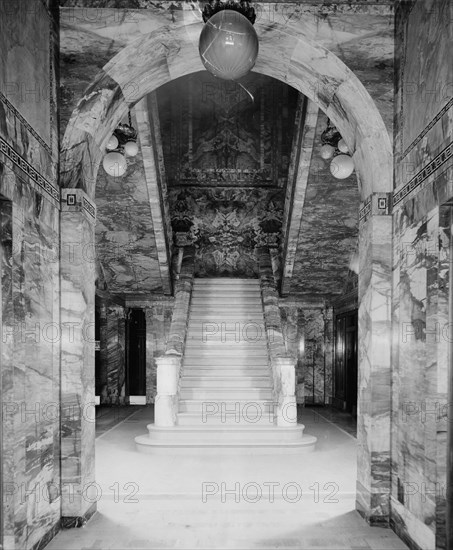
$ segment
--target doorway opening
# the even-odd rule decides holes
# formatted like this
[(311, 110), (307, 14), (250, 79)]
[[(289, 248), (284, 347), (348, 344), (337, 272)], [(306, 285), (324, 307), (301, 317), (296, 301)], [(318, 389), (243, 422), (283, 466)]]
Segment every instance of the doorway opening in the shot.
[(127, 353), (126, 351), (127, 361), (126, 369), (127, 375), (126, 379), (127, 387), (126, 392), (129, 396), (130, 404), (146, 404), (146, 318), (145, 313), (142, 309), (132, 308), (128, 318), (126, 339), (127, 345)]

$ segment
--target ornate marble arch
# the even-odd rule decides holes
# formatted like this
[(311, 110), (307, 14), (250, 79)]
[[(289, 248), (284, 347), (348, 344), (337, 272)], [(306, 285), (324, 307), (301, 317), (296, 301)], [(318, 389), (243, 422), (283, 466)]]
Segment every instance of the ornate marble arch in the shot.
[[(372, 98), (354, 73), (334, 54), (318, 42), (313, 28), (298, 21), (293, 25), (276, 21), (271, 23), (259, 20), (256, 25), (260, 41), (259, 56), (254, 70), (291, 85), (318, 105), (338, 127), (353, 153), (362, 201), (366, 200), (372, 193), (387, 193), (391, 191), (393, 166), (391, 142), (383, 120)], [(203, 69), (198, 52), (198, 39), (202, 26), (202, 21), (187, 21), (178, 26), (163, 25), (121, 49), (103, 68), (89, 87), (73, 112), (62, 141), (61, 162), (61, 187), (83, 188), (90, 197), (94, 198), (97, 171), (105, 145), (112, 131), (127, 111), (146, 95), (171, 80)]]

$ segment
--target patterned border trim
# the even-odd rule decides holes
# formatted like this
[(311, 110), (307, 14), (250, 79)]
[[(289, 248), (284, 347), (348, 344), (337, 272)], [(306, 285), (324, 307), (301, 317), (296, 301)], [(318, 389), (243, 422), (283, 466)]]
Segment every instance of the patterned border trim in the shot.
[(87, 213), (95, 219), (96, 217), (96, 209), (94, 205), (85, 197), (83, 197), (83, 207)]
[(23, 116), (11, 103), (1, 91), (0, 94), (0, 99), (5, 105), (13, 114), (27, 129), (37, 140), (48, 153), (52, 156), (52, 149), (34, 129)]
[(28, 176), (35, 183), (48, 195), (59, 203), (60, 201), (60, 195), (59, 190), (55, 187), (45, 178), (27, 161), (18, 153), (0, 136), (0, 151)]
[[(67, 207), (74, 207), (70, 210), (83, 211), (87, 212), (93, 219), (96, 219), (96, 209), (93, 203), (85, 196), (84, 197), (84, 193), (79, 193), (83, 190), (75, 188), (73, 193), (69, 193), (65, 194), (62, 198), (62, 203), (66, 203)], [(66, 191), (66, 189), (60, 191)]]
[(415, 139), (406, 149), (403, 153), (402, 158), (406, 157), (409, 152), (420, 142), (423, 138), (434, 126), (445, 114), (453, 105), (453, 97), (441, 110), (436, 116), (429, 124)]
[(410, 193), (415, 189), (420, 186), (422, 182), (435, 172), (453, 156), (453, 143), (451, 143), (443, 150), (430, 162), (413, 178), (400, 190), (393, 195), (393, 207), (399, 203)]
[(370, 195), (366, 200), (363, 207), (360, 209), (359, 214), (359, 223), (363, 223), (369, 216), (371, 212), (372, 196)]

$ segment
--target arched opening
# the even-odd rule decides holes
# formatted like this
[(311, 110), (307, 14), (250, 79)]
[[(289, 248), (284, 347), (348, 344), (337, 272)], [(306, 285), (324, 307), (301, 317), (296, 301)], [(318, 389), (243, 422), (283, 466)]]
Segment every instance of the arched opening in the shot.
[[(320, 107), (340, 130), (354, 158), (362, 203), (360, 233), (359, 302), (359, 431), (360, 463), (357, 507), (372, 523), (386, 523), (388, 515), (389, 479), (383, 480), (378, 470), (383, 461), (389, 460), (390, 431), (390, 395), (379, 392), (383, 381), (390, 377), (390, 350), (387, 343), (390, 332), (390, 262), (391, 222), (387, 195), (392, 189), (392, 156), (390, 142), (384, 123), (373, 101), (358, 79), (338, 57), (305, 36), (303, 30), (275, 24), (270, 27), (258, 25), (258, 34), (262, 37), (260, 55), (255, 71), (288, 83)], [(165, 83), (201, 69), (196, 43), (201, 27), (198, 22), (178, 28), (162, 28), (126, 47), (107, 64), (77, 106), (68, 125), (62, 146), (61, 179), (65, 196), (78, 193), (82, 204), (89, 204), (94, 198), (98, 167), (109, 135), (130, 107)], [(84, 321), (91, 322), (92, 308), (88, 307), (80, 314)], [(62, 213), (62, 227), (71, 222), (70, 210)], [(89, 371), (92, 360), (88, 354), (84, 360)], [(72, 220), (75, 225), (68, 233), (77, 230), (79, 222)], [(93, 475), (92, 466), (86, 473), (89, 480)], [(69, 277), (75, 278), (83, 276), (73, 272)], [(94, 285), (92, 290), (86, 286), (85, 293), (94, 292)], [(275, 49), (275, 41), (279, 41), (280, 49)]]

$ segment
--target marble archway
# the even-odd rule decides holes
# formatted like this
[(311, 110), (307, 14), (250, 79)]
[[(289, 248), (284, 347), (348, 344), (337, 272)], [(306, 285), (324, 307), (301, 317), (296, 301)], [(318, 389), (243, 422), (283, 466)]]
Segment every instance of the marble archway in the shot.
[[(340, 130), (353, 154), (362, 203), (360, 215), (359, 330), (359, 470), (357, 507), (371, 523), (387, 522), (390, 485), (390, 378), (391, 218), (389, 210), (389, 195), (393, 187), (393, 164), (391, 143), (382, 118), (368, 92), (351, 70), (335, 55), (306, 34), (302, 28), (276, 22), (271, 25), (257, 22), (257, 31), (260, 38), (260, 52), (255, 70), (293, 86), (319, 106)], [(94, 201), (97, 172), (108, 137), (129, 108), (158, 87), (174, 79), (203, 69), (198, 53), (198, 39), (202, 26), (199, 21), (175, 27), (163, 26), (127, 46), (108, 62), (80, 100), (67, 126), (61, 149), (62, 225), (62, 247), (76, 235), (84, 234), (84, 242), (94, 243)], [(76, 322), (81, 327), (91, 323), (94, 317), (94, 263), (85, 262), (82, 246), (80, 259), (62, 261), (62, 322)], [(62, 392), (62, 401), (86, 403), (93, 399), (94, 381), (88, 373), (93, 371), (94, 353), (83, 336), (74, 369), (74, 346), (62, 345), (62, 369), (66, 375), (67, 391)], [(73, 438), (85, 439), (79, 454), (66, 463), (62, 458), (62, 479), (74, 478), (74, 459), (78, 464), (77, 475), (86, 482), (94, 479), (94, 469), (90, 454), (94, 446), (94, 432), (82, 413), (78, 425), (65, 432), (67, 446)], [(63, 516), (85, 516), (92, 510), (85, 501), (66, 503), (63, 493)]]
[[(62, 142), (61, 159), (61, 187), (82, 188), (94, 199), (96, 176), (101, 154), (111, 132), (128, 109), (149, 93), (171, 80), (203, 69), (198, 52), (198, 37), (203, 24), (198, 22), (178, 27), (162, 27), (126, 47), (108, 62), (79, 102), (70, 119)], [(371, 193), (392, 191), (393, 166), (391, 142), (379, 111), (365, 88), (351, 70), (333, 53), (305, 37), (297, 27), (275, 23), (271, 26), (257, 23), (257, 31), (260, 38), (260, 53), (254, 70), (282, 81), (296, 88), (320, 107), (338, 127), (354, 155), (362, 200), (366, 200)]]

